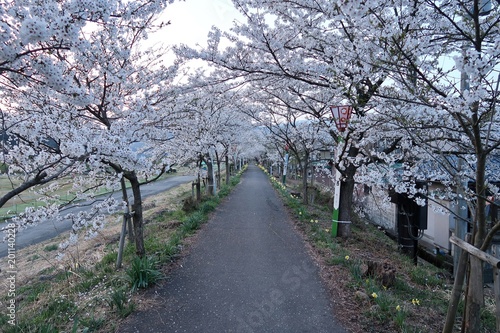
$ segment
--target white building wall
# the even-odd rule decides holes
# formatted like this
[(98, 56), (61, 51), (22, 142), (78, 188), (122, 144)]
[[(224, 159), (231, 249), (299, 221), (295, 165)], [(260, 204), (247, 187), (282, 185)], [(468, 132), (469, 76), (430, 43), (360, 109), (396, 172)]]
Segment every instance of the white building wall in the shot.
[(362, 209), (365, 214), (365, 217), (373, 223), (382, 227), (387, 230), (389, 230), (393, 233), (397, 232), (396, 231), (396, 205), (387, 201), (387, 194), (373, 189), (369, 194), (362, 197), (359, 201)]
[[(430, 204), (428, 211), (428, 230), (425, 231), (425, 236), (429, 237), (432, 241), (431, 245), (436, 246), (442, 249), (450, 251), (450, 244), (449, 240), (450, 234), (450, 223), (449, 214), (444, 214), (435, 210)], [(439, 204), (446, 205), (448, 204), (444, 201)]]

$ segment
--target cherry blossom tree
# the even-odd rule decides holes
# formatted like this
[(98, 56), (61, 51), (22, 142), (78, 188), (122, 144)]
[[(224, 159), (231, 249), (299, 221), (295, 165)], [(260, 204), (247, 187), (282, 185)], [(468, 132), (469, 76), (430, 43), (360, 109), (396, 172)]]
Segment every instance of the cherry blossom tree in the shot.
[(229, 182), (230, 160), (230, 155), (240, 151), (245, 144), (244, 140), (246, 136), (241, 134), (251, 131), (251, 125), (247, 116), (240, 112), (238, 104), (240, 103), (238, 92), (235, 87), (219, 82), (214, 82), (200, 71), (196, 71), (195, 74), (190, 75), (188, 82), (179, 87), (181, 97), (172, 112), (175, 116), (176, 121), (170, 127), (173, 137), (172, 143), (166, 148), (169, 153), (171, 148), (173, 153), (180, 148), (186, 152), (185, 160), (192, 160), (206, 163), (209, 194), (215, 194), (213, 190), (215, 182), (213, 168), (217, 165), (220, 178), (221, 166), (221, 160), (225, 159), (226, 177), (226, 182)]
[[(483, 250), (488, 248), (492, 238), (500, 229), (500, 225), (495, 220), (490, 226), (486, 216), (487, 206), (497, 205), (493, 199), (498, 193), (499, 116), (496, 110), (499, 82), (499, 4), (489, 1), (376, 1), (357, 4), (345, 1), (343, 10), (353, 15), (362, 7), (362, 11), (372, 13), (357, 20), (357, 29), (378, 29), (387, 41), (387, 47), (380, 43), (372, 43), (390, 57), (369, 64), (383, 68), (388, 77), (387, 84), (376, 92), (379, 104), (379, 114), (384, 116), (388, 128), (400, 132), (405, 139), (401, 140), (403, 169), (410, 177), (400, 177), (396, 185), (399, 192), (416, 193), (415, 180), (419, 179), (438, 182), (442, 185), (437, 192), (426, 193), (429, 199), (436, 200), (445, 198), (452, 201), (464, 211), (467, 207), (471, 217), (469, 226), (473, 239), (473, 245)], [(477, 259), (471, 257), (465, 321), (466, 332), (478, 332), (480, 328), (480, 312), (483, 302), (482, 263)], [(465, 214), (455, 212), (460, 219)]]
[[(434, 180), (442, 182), (450, 199), (465, 198), (472, 213), (472, 229), (475, 246), (485, 250), (498, 227), (487, 229), (485, 207), (494, 204), (490, 196), (498, 194), (498, 188), (492, 183), (498, 175), (493, 162), (498, 152), (496, 103), (498, 98), (498, 5), (488, 1), (435, 1), (431, 0), (385, 1), (308, 1), (247, 0), (234, 2), (246, 18), (244, 23), (236, 22), (230, 34), (213, 29), (206, 50), (179, 49), (186, 57), (201, 58), (219, 67), (215, 75), (221, 80), (233, 79), (245, 82), (259, 91), (275, 87), (283, 91), (305, 83), (317, 91), (326, 90), (327, 94), (323, 102), (335, 105), (348, 104), (353, 105), (358, 119), (348, 129), (343, 147), (343, 186), (340, 219), (350, 220), (348, 210), (342, 210), (342, 205), (351, 202), (355, 173), (368, 161), (385, 161), (389, 163), (401, 163), (408, 177), (395, 174), (392, 180), (398, 191), (415, 196), (415, 180), (432, 170)], [(476, 315), (468, 314), (467, 327), (480, 327), (478, 322), (480, 303), (470, 301)], [(388, 140), (382, 150), (369, 149), (380, 137)], [(362, 117), (370, 113), (378, 114), (365, 121)], [(460, 72), (466, 84), (460, 88)], [(481, 267), (475, 267), (470, 271), (481, 272)], [(482, 281), (480, 276), (469, 280)], [(427, 160), (435, 163), (430, 168)]]
[[(75, 2), (69, 1), (59, 4), (55, 1), (48, 1), (43, 3), (30, 1), (11, 1), (0, 4), (1, 39), (0, 64), (2, 107), (2, 131), (3, 135), (2, 146), (5, 153), (7, 141), (24, 144), (23, 140), (11, 133), (7, 134), (12, 126), (9, 121), (17, 106), (23, 98), (21, 87), (28, 83), (43, 86), (65, 82), (62, 63), (49, 55), (67, 51), (80, 42), (79, 35), (82, 29), (90, 22), (100, 22), (102, 18), (109, 16), (109, 9), (104, 6), (82, 2)], [(47, 170), (53, 170), (53, 161), (45, 157), (36, 148), (32, 156), (40, 156), (31, 170), (24, 168), (24, 172), (27, 176), (20, 185), (2, 197), (0, 203), (1, 207), (10, 199), (21, 192), (38, 184), (44, 184), (57, 177), (62, 173), (65, 167), (48, 175)], [(15, 168), (15, 162), (9, 161), (10, 168)], [(30, 147), (18, 146), (20, 152)], [(37, 164), (47, 159), (48, 163)], [(5, 155), (3, 163), (7, 162)]]
[[(145, 252), (142, 236), (142, 201), (140, 193), (140, 179), (150, 180), (161, 173), (170, 164), (160, 146), (169, 139), (165, 130), (167, 117), (161, 109), (171, 101), (172, 91), (169, 87), (177, 67), (166, 68), (162, 65), (157, 53), (138, 49), (139, 42), (145, 39), (149, 29), (154, 28), (153, 21), (169, 1), (126, 2), (107, 1), (92, 3), (67, 1), (41, 4), (21, 1), (4, 8), (2, 20), (10, 29), (8, 45), (12, 46), (12, 57), (4, 60), (2, 87), (2, 129), (12, 140), (3, 143), (3, 160), (8, 165), (10, 175), (27, 179), (7, 195), (2, 202), (33, 185), (42, 184), (59, 177), (71, 175), (75, 178), (74, 187), (79, 199), (94, 196), (92, 187), (104, 185), (111, 189), (115, 188), (123, 176), (131, 183), (134, 197), (133, 216), (137, 253), (142, 256)], [(95, 211), (85, 216), (66, 216), (73, 220), (73, 232), (89, 226), (84, 220), (90, 217), (90, 232), (100, 226), (94, 221), (103, 217)], [(37, 216), (52, 217), (59, 210), (52, 204), (49, 216), (45, 213)], [(121, 203), (108, 201), (106, 205), (121, 207)], [(33, 219), (28, 215), (17, 218), (25, 222)], [(47, 24), (67, 18), (66, 24)]]
[[(343, 12), (340, 5), (329, 1), (303, 1), (285, 2), (268, 0), (270, 1), (233, 1), (246, 18), (246, 23), (235, 22), (232, 32), (226, 33), (214, 29), (210, 36), (208, 46), (205, 50), (196, 50), (180, 47), (179, 52), (189, 58), (200, 58), (219, 67), (215, 74), (220, 80), (229, 79), (246, 82), (258, 90), (268, 90), (275, 86), (274, 93), (283, 94), (291, 92), (304, 100), (309, 100), (310, 105), (323, 103), (322, 107), (304, 108), (300, 112), (311, 114), (321, 120), (329, 106), (349, 104), (353, 105), (358, 115), (362, 116), (372, 107), (369, 102), (386, 78), (384, 70), (371, 64), (371, 59), (387, 56), (377, 48), (368, 43), (359, 43), (360, 40), (381, 40), (378, 30), (363, 30), (355, 29), (355, 19), (368, 13), (360, 12), (350, 16)], [(350, 221), (354, 183), (354, 176), (359, 165), (349, 163), (359, 155), (359, 149), (356, 144), (351, 144), (350, 139), (359, 139), (352, 134), (347, 136), (343, 151), (335, 165), (342, 173), (342, 196), (340, 200), (340, 220)], [(350, 224), (342, 224), (339, 229), (339, 235), (347, 237), (350, 233)], [(328, 122), (333, 137), (337, 138), (340, 133)]]
[(333, 148), (333, 141), (325, 121), (329, 123), (330, 119), (324, 117), (327, 110), (323, 100), (310, 91), (301, 90), (297, 84), (284, 89), (280, 85), (273, 87), (260, 87), (255, 93), (256, 86), (252, 85), (247, 93), (251, 96), (251, 100), (241, 109), (253, 118), (255, 122), (266, 129), (267, 139), (272, 150), (279, 152), (281, 162), (287, 150), (294, 156), (302, 171), (302, 186), (303, 202), (307, 205), (309, 196), (307, 183), (308, 173), (314, 152), (326, 148)]

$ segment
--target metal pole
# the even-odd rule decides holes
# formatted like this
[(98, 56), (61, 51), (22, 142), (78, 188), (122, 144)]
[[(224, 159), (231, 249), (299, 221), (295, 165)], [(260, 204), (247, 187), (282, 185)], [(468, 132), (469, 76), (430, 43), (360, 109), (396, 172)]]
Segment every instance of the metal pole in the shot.
[[(330, 106), (333, 118), (335, 121), (337, 128), (340, 133), (337, 137), (337, 146), (335, 150), (333, 167), (335, 167), (335, 162), (339, 156), (339, 146), (343, 141), (342, 134), (346, 128), (352, 113), (352, 106)], [(332, 237), (336, 237), (338, 230), (340, 202), (341, 178), (341, 174), (340, 170), (336, 168), (335, 174), (334, 185), (333, 209), (332, 220), (332, 224), (331, 233)], [(339, 169), (341, 163), (339, 161)]]
[(339, 212), (340, 194), (340, 190), (341, 184), (340, 180), (341, 178), (341, 174), (339, 170), (335, 166), (335, 161), (337, 160), (339, 148), (339, 145), (342, 140), (339, 135), (337, 142), (337, 146), (335, 149), (335, 154), (333, 167), (335, 168), (334, 190), (333, 197), (333, 211), (332, 218), (331, 237), (337, 237), (338, 227)]
[(211, 165), (211, 169), (212, 187), (212, 194), (215, 196), (217, 193), (217, 187), (216, 185), (217, 181), (215, 177), (215, 168), (216, 164), (214, 163), (215, 151), (214, 149), (210, 149), (209, 152), (210, 161)]
[[(456, 179), (459, 180), (457, 185), (457, 203), (455, 209), (455, 236), (463, 240), (465, 239), (465, 236), (468, 231), (468, 224), (467, 222), (468, 218), (468, 214), (467, 203), (465, 199), (465, 192), (468, 186), (467, 181), (462, 182), (460, 177), (457, 176)], [(470, 89), (469, 78), (466, 72), (461, 72), (460, 90), (462, 94)], [(458, 267), (462, 249), (456, 246), (455, 245), (453, 272), (454, 276), (456, 276)], [(462, 162), (461, 158), (458, 158), (457, 165), (457, 171), (459, 174), (462, 170)], [(462, 49), (462, 55), (465, 59), (466, 55), (466, 49), (465, 45)], [(463, 189), (459, 187), (463, 185)], [(465, 209), (461, 208), (465, 207)]]
[(289, 154), (287, 153), (286, 152), (284, 160), (283, 173), (283, 179), (282, 181), (284, 185), (286, 183), (286, 179), (288, 164)]
[(212, 172), (213, 188), (213, 195), (215, 196), (217, 193), (217, 180), (215, 176), (215, 167), (213, 162), (213, 158), (212, 161)]

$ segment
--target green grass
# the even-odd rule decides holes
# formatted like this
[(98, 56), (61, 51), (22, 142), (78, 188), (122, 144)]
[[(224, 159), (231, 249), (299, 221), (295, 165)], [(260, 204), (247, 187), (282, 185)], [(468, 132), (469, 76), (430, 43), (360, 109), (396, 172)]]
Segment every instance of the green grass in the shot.
[[(25, 330), (34, 327), (39, 327), (50, 332), (56, 328), (59, 323), (64, 322), (70, 322), (70, 318), (73, 318), (77, 313), (77, 308), (73, 301), (64, 296), (60, 296), (56, 297), (52, 297), (48, 299), (44, 306), (37, 308), (36, 312), (31, 312), (28, 318), (24, 317), (20, 324), (21, 329), (25, 325)], [(23, 316), (29, 315), (27, 313)]]
[(106, 301), (111, 309), (112, 310), (116, 311), (120, 318), (125, 318), (135, 310), (135, 303), (128, 300), (130, 296), (123, 288), (119, 288), (112, 291)]
[(89, 333), (94, 332), (98, 332), (100, 328), (104, 326), (106, 321), (105, 318), (101, 317), (95, 318), (97, 317), (92, 316), (87, 318), (84, 317), (80, 319), (79, 318), (75, 318), (72, 332), (79, 332), (77, 327), (81, 327), (83, 332), (87, 332)]
[(132, 262), (126, 273), (127, 275), (127, 280), (130, 285), (132, 293), (140, 289), (144, 289), (152, 286), (162, 279), (163, 277), (160, 271), (157, 269), (158, 263), (155, 258), (146, 256), (142, 257), (135, 257)]
[(200, 207), (200, 210), (203, 214), (207, 214), (215, 210), (219, 203), (219, 201), (217, 197), (214, 197), (214, 198), (208, 201), (203, 202)]
[(36, 283), (28, 284), (21, 286), (17, 288), (17, 295), (21, 297), (27, 302), (33, 302), (37, 300), (40, 294), (50, 289), (50, 282), (38, 282)]
[(48, 245), (44, 247), (44, 251), (49, 252), (55, 251), (59, 248), (57, 244), (50, 244), (52, 245)]
[(79, 282), (74, 285), (73, 290), (78, 293), (84, 293), (89, 291), (103, 281), (104, 277), (104, 274), (100, 272), (96, 272), (95, 270), (85, 269), (80, 269), (77, 273), (81, 278)]
[(231, 191), (231, 187), (228, 185), (224, 184), (224, 186), (223, 184), (219, 190), (218, 195), (219, 198), (223, 198), (227, 196)]
[(416, 283), (423, 286), (434, 287), (441, 287), (444, 282), (442, 278), (439, 278), (438, 274), (440, 274), (440, 270), (436, 268), (435, 270), (433, 266), (428, 266), (424, 268), (421, 266), (410, 265), (408, 268), (410, 275), (411, 280)]
[(38, 255), (36, 254), (32, 256), (29, 258), (30, 261), (33, 262), (40, 258), (42, 258)]

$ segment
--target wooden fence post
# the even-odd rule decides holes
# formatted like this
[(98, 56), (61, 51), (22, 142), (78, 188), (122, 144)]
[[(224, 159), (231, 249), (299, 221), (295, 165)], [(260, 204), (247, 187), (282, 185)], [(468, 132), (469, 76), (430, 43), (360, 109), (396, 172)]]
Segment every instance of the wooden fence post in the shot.
[[(496, 311), (495, 315), (497, 319), (496, 320), (496, 331), (500, 333), (500, 270), (497, 266), (493, 266), (494, 288), (494, 298), (496, 306)], [(492, 248), (492, 252), (493, 256), (498, 258), (498, 255), (500, 255), (500, 245), (493, 245)]]
[[(452, 333), (456, 317), (458, 306), (462, 292), (463, 286), (469, 255), (467, 251), (463, 250), (462, 249), (458, 263), (458, 267), (456, 269), (456, 273), (453, 287), (449, 306), (444, 327), (442, 333)], [(471, 234), (466, 234), (466, 241), (469, 242)]]
[[(470, 244), (454, 236), (450, 236), (450, 242), (460, 247), (464, 250), (468, 252), (472, 256), (470, 259), (473, 265), (472, 269), (482, 269), (482, 266), (480, 260), (484, 261), (492, 265), (494, 269), (495, 287), (496, 316), (497, 320), (496, 324), (497, 328), (497, 332), (500, 332), (499, 328), (500, 326), (500, 315), (499, 317), (500, 309), (500, 283), (498, 275), (498, 271), (500, 268), (500, 260), (494, 256), (482, 251)], [(475, 294), (470, 294), (471, 298), (467, 301), (472, 300), (475, 304), (479, 304), (477, 299), (483, 295), (482, 290), (479, 290), (479, 292)], [(466, 332), (468, 332), (472, 329), (479, 329), (479, 327), (466, 327)], [(481, 281), (475, 281), (476, 283), (480, 283), (482, 289), (482, 278)], [(467, 318), (464, 320), (470, 320), (474, 321), (474, 318)]]

